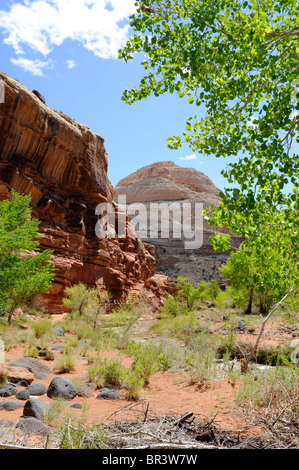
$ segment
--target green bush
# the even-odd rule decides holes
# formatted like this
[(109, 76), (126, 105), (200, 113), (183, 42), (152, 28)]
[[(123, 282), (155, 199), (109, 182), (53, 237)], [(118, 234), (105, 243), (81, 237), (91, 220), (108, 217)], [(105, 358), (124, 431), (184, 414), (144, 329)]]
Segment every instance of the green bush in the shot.
[(188, 313), (188, 310), (186, 306), (180, 302), (178, 298), (171, 295), (167, 295), (169, 296), (166, 296), (164, 304), (161, 310), (164, 314), (176, 317), (177, 316), (183, 315)]
[(159, 347), (154, 342), (140, 343), (135, 341), (131, 341), (127, 347), (126, 352), (134, 357), (134, 359), (131, 369), (141, 378), (142, 378), (145, 384), (148, 384), (150, 376), (159, 370), (165, 370), (169, 369), (170, 365), (167, 360), (167, 359)]
[(123, 377), (125, 373), (125, 369), (119, 360), (104, 358), (105, 359), (100, 358), (94, 366), (89, 367), (88, 372), (89, 379), (95, 382), (97, 388), (106, 387), (121, 387), (123, 381)]

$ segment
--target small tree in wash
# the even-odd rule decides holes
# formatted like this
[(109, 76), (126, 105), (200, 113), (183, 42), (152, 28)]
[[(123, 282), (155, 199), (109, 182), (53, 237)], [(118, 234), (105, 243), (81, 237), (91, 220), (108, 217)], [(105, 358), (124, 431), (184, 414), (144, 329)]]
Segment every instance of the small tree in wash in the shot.
[(52, 250), (45, 250), (41, 252), (38, 246), (40, 237), (38, 233), (39, 220), (32, 218), (30, 204), (31, 198), (17, 193), (16, 191), (12, 190), (12, 198), (0, 202), (0, 306), (2, 314), (8, 313), (8, 322), (11, 322), (12, 316), (15, 309), (23, 303), (29, 303), (40, 294), (45, 294), (48, 290), (54, 277), (54, 266), (50, 259)]

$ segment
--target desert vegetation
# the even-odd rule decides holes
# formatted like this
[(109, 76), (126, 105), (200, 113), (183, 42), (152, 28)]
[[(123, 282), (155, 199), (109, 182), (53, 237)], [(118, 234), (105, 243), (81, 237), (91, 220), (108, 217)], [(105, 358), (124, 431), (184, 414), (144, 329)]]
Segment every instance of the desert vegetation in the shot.
[[(245, 314), (239, 299), (242, 294), (229, 286), (223, 291), (211, 283), (201, 283), (200, 288), (191, 286), (187, 279), (179, 278), (177, 294), (166, 296), (164, 304), (154, 310), (146, 300), (131, 299), (110, 309), (107, 301), (108, 295), (102, 288), (94, 292), (83, 284), (77, 285), (67, 291), (65, 300), (69, 310), (60, 321), (53, 321), (45, 312), (28, 309), (21, 314), (14, 316), (9, 324), (1, 317), (1, 337), (7, 351), (21, 347), (27, 356), (36, 358), (50, 365), (57, 376), (69, 374), (79, 391), (80, 385), (75, 372), (79, 362), (85, 357), (88, 373), (87, 382), (94, 384), (95, 390), (109, 389), (119, 392), (122, 399), (134, 406), (145, 401), (153, 378), (166, 373), (180, 374), (187, 387), (195, 387), (199, 395), (221, 381), (228, 381), (234, 391), (234, 405), (240, 415), (263, 431), (263, 436), (252, 440), (252, 446), (296, 447), (298, 443), (298, 368), (294, 349), (283, 335), (279, 337), (279, 332), (288, 331), (290, 339), (299, 336), (298, 311), (299, 300), (295, 293), (286, 298), (269, 320), (268, 338), (273, 339), (273, 344), (260, 342), (251, 360), (246, 374), (241, 366), (251, 351), (264, 318), (260, 315), (258, 302), (253, 304), (252, 314)], [(120, 436), (126, 431), (116, 431), (112, 424), (103, 423), (94, 426), (88, 418), (88, 398), (80, 417), (72, 415), (66, 400), (54, 400), (50, 415), (45, 419), (52, 430), (51, 438), (47, 438), (47, 445), (62, 448), (113, 448), (113, 432)], [(152, 325), (149, 331), (142, 331), (142, 316), (146, 311), (151, 317)], [(161, 419), (148, 412), (151, 433), (161, 425)], [(82, 309), (82, 301), (88, 294), (91, 302), (96, 299), (93, 309), (88, 302)], [(64, 333), (59, 338), (60, 351), (52, 348), (57, 344), (57, 329)], [(220, 428), (214, 427), (214, 436), (223, 435)], [(192, 442), (186, 423), (186, 442)], [(8, 380), (4, 373), (0, 376), (2, 385)], [(205, 444), (216, 444), (210, 435)], [(232, 441), (237, 448), (241, 442)], [(140, 417), (137, 412), (135, 417), (139, 423)], [(98, 323), (95, 329), (95, 313)], [(219, 403), (225, 399), (219, 395)], [(127, 430), (132, 425), (127, 421)]]

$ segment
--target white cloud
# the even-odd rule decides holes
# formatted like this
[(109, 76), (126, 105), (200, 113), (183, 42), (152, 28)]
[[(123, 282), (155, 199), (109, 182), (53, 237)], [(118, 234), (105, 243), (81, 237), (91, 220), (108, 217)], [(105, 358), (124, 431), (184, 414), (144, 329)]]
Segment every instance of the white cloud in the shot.
[(72, 59), (66, 61), (66, 63), (68, 68), (71, 69), (72, 69), (78, 66), (77, 62), (74, 60), (70, 60)]
[(53, 68), (54, 64), (52, 60), (43, 61), (37, 60), (33, 60), (27, 59), (23, 57), (20, 57), (16, 59), (12, 58), (10, 59), (13, 64), (20, 67), (36, 76), (44, 76), (44, 74), (43, 69), (48, 68)]
[(56, 47), (61, 45), (67, 39), (73, 40), (103, 59), (117, 58), (118, 51), (124, 44), (128, 36), (128, 19), (135, 9), (135, 0), (25, 0), (24, 4), (17, 0), (12, 4), (10, 10), (0, 10), (0, 27), (3, 31), (5, 36), (4, 42), (8, 45), (12, 46), (18, 55), (24, 54), (24, 47), (30, 48), (34, 51), (46, 56)]
[(187, 161), (192, 160), (196, 160), (197, 158), (196, 154), (194, 152), (193, 154), (185, 156), (186, 157), (180, 157), (180, 160), (184, 160)]

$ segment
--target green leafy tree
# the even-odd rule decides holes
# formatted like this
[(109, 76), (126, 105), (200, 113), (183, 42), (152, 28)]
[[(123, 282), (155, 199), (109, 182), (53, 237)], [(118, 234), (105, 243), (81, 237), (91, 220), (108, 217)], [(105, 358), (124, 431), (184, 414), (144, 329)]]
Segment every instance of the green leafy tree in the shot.
[(262, 255), (258, 257), (256, 252), (249, 250), (247, 245), (243, 244), (237, 251), (232, 253), (225, 265), (219, 269), (223, 277), (228, 280), (228, 284), (241, 293), (245, 301), (247, 300), (247, 304), (244, 314), (251, 314), (255, 299), (257, 299), (259, 306), (259, 313), (263, 314), (267, 314), (272, 305), (280, 298), (287, 293), (289, 283), (288, 278), (293, 274), (288, 269), (293, 265), (287, 261), (278, 253), (274, 249), (263, 250)]
[(218, 283), (216, 279), (213, 279), (213, 280), (206, 283), (206, 295), (208, 299), (216, 300), (219, 295), (221, 291), (221, 290)]
[[(259, 266), (270, 265), (265, 259), (268, 255), (273, 262), (272, 268), (262, 271), (263, 279), (257, 283), (265, 289), (283, 292), (282, 286), (289, 291), (298, 281), (298, 228), (299, 202), (298, 198), (299, 158), (295, 149), (298, 142), (299, 106), (299, 8), (297, 0), (146, 0), (136, 2), (136, 13), (131, 18), (130, 24), (135, 33), (119, 53), (119, 58), (128, 61), (141, 55), (143, 68), (146, 72), (138, 87), (124, 91), (123, 99), (127, 104), (166, 93), (173, 93), (189, 101), (193, 116), (187, 119), (185, 129), (180, 136), (168, 137), (169, 148), (177, 149), (186, 143), (193, 151), (228, 159), (228, 163), (222, 173), (227, 180), (229, 186), (220, 193), (221, 203), (204, 211), (205, 216), (209, 217), (211, 225), (228, 228), (230, 232), (243, 237), (246, 250), (253, 252)], [(215, 233), (211, 241), (214, 248), (223, 251), (230, 248), (230, 236)], [(254, 274), (261, 277), (261, 273)]]
[(202, 299), (206, 291), (207, 287), (205, 282), (203, 281), (200, 283), (195, 287), (187, 280), (180, 276), (177, 278), (178, 284), (178, 294), (182, 296), (185, 299), (186, 303), (188, 309), (191, 310), (193, 309), (197, 301)]
[(0, 304), (2, 312), (8, 312), (8, 320), (10, 323), (14, 310), (21, 304), (30, 302), (39, 295), (47, 292), (54, 277), (54, 265), (50, 261), (52, 251), (48, 250), (40, 251), (38, 246), (39, 235), (38, 233), (39, 221), (33, 218), (31, 214), (30, 202), (31, 198), (28, 196), (21, 195), (12, 190), (12, 198), (0, 202)]
[[(177, 149), (185, 143), (195, 152), (229, 159), (226, 168), (222, 172), (230, 186), (220, 193), (222, 203), (217, 207), (212, 206), (203, 213), (209, 218), (211, 225), (228, 228), (231, 233), (244, 237), (244, 244), (264, 266), (263, 260), (268, 256), (274, 261), (276, 255), (281, 265), (274, 262), (270, 271), (263, 271), (263, 287), (279, 292), (286, 290), (285, 299), (298, 283), (298, 263), (299, 251), (298, 236), (299, 202), (298, 198), (299, 158), (296, 145), (299, 141), (298, 133), (299, 117), (299, 6), (296, 0), (136, 0), (136, 14), (132, 15), (130, 24), (135, 33), (119, 53), (119, 58), (127, 61), (142, 55), (142, 65), (146, 72), (138, 87), (124, 91), (123, 99), (128, 105), (151, 96), (159, 96), (165, 93), (175, 93), (190, 103), (193, 116), (187, 119), (185, 129), (180, 136), (168, 137), (169, 148)], [(211, 242), (215, 249), (225, 250), (230, 248), (230, 238), (216, 233)], [(204, 117), (198, 116), (198, 110), (203, 111)], [(274, 312), (274, 306), (265, 320)]]
[(80, 282), (72, 286), (65, 288), (63, 301), (63, 305), (68, 309), (74, 312), (76, 312), (89, 318), (93, 318), (93, 326), (96, 330), (98, 317), (100, 313), (106, 312), (107, 307), (110, 297), (109, 293), (102, 285), (94, 288), (89, 287), (83, 283)]
[(297, 95), (298, 66), (299, 8), (296, 0), (178, 0), (147, 0), (136, 2), (137, 10), (130, 23), (136, 33), (119, 53), (120, 58), (128, 61), (141, 52), (144, 59), (142, 64), (147, 74), (142, 78), (139, 87), (124, 91), (123, 98), (129, 104), (153, 95), (158, 96), (167, 92), (176, 94), (182, 98), (187, 98), (190, 104), (205, 110), (205, 116), (200, 118), (196, 116), (187, 120), (186, 129), (181, 136), (167, 139), (171, 148), (179, 148), (185, 141), (193, 150), (222, 157), (236, 156), (239, 152), (245, 156), (236, 163), (232, 163), (224, 173), (231, 182), (238, 182), (240, 188), (232, 190), (229, 194), (231, 199), (251, 208), (258, 195), (257, 187), (264, 190), (263, 195), (268, 202), (289, 183), (297, 185), (298, 165), (298, 156), (290, 156), (292, 140), (296, 137), (299, 119), (295, 112), (299, 109)]

